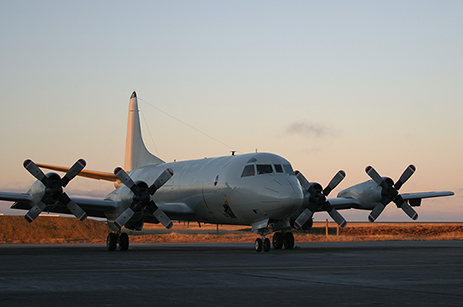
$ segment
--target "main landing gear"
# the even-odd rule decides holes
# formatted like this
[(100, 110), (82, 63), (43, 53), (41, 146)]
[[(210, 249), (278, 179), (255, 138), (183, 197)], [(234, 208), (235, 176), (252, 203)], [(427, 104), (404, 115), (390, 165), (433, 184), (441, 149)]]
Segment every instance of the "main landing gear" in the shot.
[[(277, 232), (273, 235), (273, 239), (272, 241), (274, 249), (282, 249), (283, 247), (286, 249), (294, 249), (294, 235), (290, 232)], [(261, 235), (261, 238), (257, 238), (254, 246), (257, 253), (262, 251), (267, 252), (270, 250), (270, 240), (264, 237), (269, 233), (266, 231), (262, 231), (258, 233)]]
[(107, 237), (107, 241), (106, 243), (108, 252), (109, 251), (115, 251), (118, 244), (119, 244), (119, 249), (122, 251), (127, 251), (129, 247), (129, 238), (127, 234), (128, 233), (109, 233)]

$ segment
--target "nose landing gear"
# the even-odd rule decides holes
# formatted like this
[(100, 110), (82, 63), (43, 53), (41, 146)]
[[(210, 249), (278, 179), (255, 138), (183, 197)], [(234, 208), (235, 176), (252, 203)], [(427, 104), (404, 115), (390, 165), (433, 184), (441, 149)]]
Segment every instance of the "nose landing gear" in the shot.
[(257, 238), (255, 242), (255, 248), (256, 252), (261, 252), (262, 250), (266, 252), (268, 252), (270, 249), (270, 241), (269, 239), (262, 236), (262, 238)]

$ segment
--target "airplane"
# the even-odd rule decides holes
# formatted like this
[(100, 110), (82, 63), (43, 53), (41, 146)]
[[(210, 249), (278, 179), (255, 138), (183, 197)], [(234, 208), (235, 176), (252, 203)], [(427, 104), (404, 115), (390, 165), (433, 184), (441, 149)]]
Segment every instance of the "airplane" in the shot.
[[(86, 162), (80, 158), (71, 168), (35, 163), (29, 159), (23, 162), (25, 169), (37, 179), (26, 193), (0, 192), (0, 200), (15, 202), (10, 208), (28, 211), (24, 217), (27, 222), (32, 222), (44, 211), (71, 214), (83, 222), (87, 217), (105, 218), (111, 230), (107, 237), (106, 246), (109, 251), (129, 249), (129, 236), (121, 229), (142, 230), (144, 223), (160, 223), (169, 230), (175, 221), (252, 226), (252, 231), (258, 235), (253, 248), (258, 252), (271, 250), (269, 234), (273, 233), (272, 243), (274, 249), (292, 249), (295, 243), (292, 229), (311, 229), (315, 212), (326, 211), (342, 227), (346, 227), (346, 221), (337, 210), (348, 209), (371, 210), (369, 221), (374, 222), (388, 204), (394, 203), (413, 219), (418, 217), (413, 207), (421, 205), (421, 199), (455, 195), (450, 191), (399, 194), (399, 190), (417, 169), (412, 165), (408, 166), (397, 182), (388, 177), (381, 177), (373, 167), (369, 166), (365, 170), (371, 179), (343, 190), (334, 198), (328, 198), (331, 191), (336, 188), (346, 175), (341, 169), (324, 189), (319, 183), (308, 181), (301, 172), (293, 170), (291, 163), (281, 156), (270, 153), (251, 153), (193, 160), (167, 163), (148, 151), (142, 138), (137, 96), (134, 91), (130, 97), (124, 168), (116, 167), (113, 173), (85, 170)], [(103, 199), (69, 197), (63, 189), (77, 176), (113, 182), (116, 188)], [(54, 172), (45, 174), (42, 168), (66, 173), (63, 177)]]

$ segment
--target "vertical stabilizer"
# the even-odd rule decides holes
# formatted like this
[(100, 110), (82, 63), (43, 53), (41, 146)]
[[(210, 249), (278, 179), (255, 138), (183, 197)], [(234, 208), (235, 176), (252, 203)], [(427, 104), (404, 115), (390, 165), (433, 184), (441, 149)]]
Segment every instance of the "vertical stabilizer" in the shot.
[(164, 163), (163, 161), (148, 151), (144, 143), (142, 138), (137, 97), (135, 92), (133, 92), (130, 100), (127, 129), (126, 148), (124, 168), (127, 172), (137, 168), (148, 165), (152, 165)]

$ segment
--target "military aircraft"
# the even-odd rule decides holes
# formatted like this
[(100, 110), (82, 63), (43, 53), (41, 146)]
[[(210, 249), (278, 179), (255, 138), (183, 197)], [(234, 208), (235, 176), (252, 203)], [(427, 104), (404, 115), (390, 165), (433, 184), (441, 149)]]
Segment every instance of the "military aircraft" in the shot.
[[(107, 235), (107, 250), (114, 251), (118, 247), (124, 251), (129, 249), (129, 236), (121, 229), (142, 230), (144, 223), (160, 223), (169, 229), (173, 226), (172, 220), (217, 224), (250, 225), (258, 237), (255, 241), (255, 250), (269, 252), (271, 245), (267, 235), (274, 233), (272, 240), (274, 249), (292, 249), (294, 245), (293, 229), (311, 229), (314, 212), (325, 211), (343, 228), (347, 223), (337, 210), (350, 209), (372, 210), (368, 220), (373, 222), (389, 203), (394, 203), (414, 220), (418, 215), (412, 207), (420, 205), (423, 198), (449, 196), (455, 193), (448, 191), (400, 194), (399, 190), (417, 169), (412, 165), (408, 166), (397, 182), (388, 177), (381, 177), (370, 165), (365, 170), (372, 179), (341, 191), (336, 198), (327, 198), (332, 190), (347, 176), (342, 170), (337, 173), (325, 188), (315, 182), (309, 182), (299, 171), (294, 171), (289, 161), (280, 156), (270, 153), (253, 153), (167, 163), (148, 151), (142, 139), (137, 96), (134, 91), (130, 99), (124, 168), (116, 167), (113, 173), (84, 170), (86, 163), (82, 158), (69, 168), (51, 165), (37, 164), (30, 160), (24, 161), (24, 167), (37, 179), (26, 193), (16, 193), (0, 192), (0, 199), (14, 202), (11, 208), (26, 210), (25, 220), (30, 223), (43, 211), (71, 214), (83, 221), (88, 217), (106, 218), (112, 232)], [(102, 199), (69, 197), (63, 190), (71, 180), (78, 176), (114, 182), (116, 189)], [(56, 173), (43, 173), (42, 168), (66, 173), (62, 178)]]

